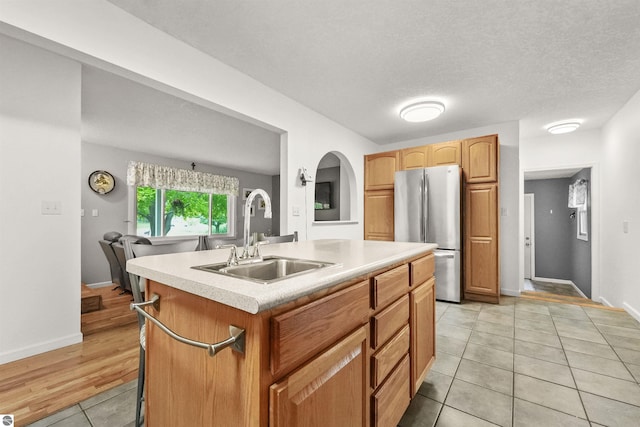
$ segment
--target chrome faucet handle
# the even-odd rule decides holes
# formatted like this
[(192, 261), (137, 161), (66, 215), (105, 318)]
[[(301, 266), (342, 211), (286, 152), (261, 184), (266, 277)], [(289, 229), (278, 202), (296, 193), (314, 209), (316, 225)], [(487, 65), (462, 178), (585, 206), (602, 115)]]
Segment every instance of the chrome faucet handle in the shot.
[(259, 251), (259, 247), (263, 245), (269, 244), (269, 241), (267, 240), (263, 241), (259, 241), (254, 244), (254, 249), (253, 253), (251, 257), (254, 258), (262, 258), (262, 257)]
[(226, 245), (222, 245), (221, 248), (230, 248), (230, 253), (229, 257), (227, 261), (227, 265), (229, 266), (238, 264), (237, 249), (236, 245), (234, 244), (228, 244)]

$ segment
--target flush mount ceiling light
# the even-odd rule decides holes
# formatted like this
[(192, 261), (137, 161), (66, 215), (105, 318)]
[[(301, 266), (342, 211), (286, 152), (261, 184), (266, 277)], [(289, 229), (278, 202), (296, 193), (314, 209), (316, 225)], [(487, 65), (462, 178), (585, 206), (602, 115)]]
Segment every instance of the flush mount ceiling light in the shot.
[(444, 104), (436, 101), (422, 101), (405, 106), (400, 111), (400, 117), (406, 121), (411, 122), (423, 122), (432, 120), (438, 117), (444, 112), (445, 108)]
[(569, 133), (575, 131), (579, 127), (581, 123), (577, 121), (566, 121), (560, 122), (550, 124), (546, 128), (549, 133), (554, 134), (560, 134)]

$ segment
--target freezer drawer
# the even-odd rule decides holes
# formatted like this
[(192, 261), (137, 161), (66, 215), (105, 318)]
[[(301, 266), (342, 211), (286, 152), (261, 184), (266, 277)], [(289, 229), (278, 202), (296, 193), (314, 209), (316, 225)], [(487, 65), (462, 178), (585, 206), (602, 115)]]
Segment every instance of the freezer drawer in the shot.
[(435, 259), (436, 296), (437, 300), (453, 302), (461, 302), (461, 251), (441, 250), (434, 251)]

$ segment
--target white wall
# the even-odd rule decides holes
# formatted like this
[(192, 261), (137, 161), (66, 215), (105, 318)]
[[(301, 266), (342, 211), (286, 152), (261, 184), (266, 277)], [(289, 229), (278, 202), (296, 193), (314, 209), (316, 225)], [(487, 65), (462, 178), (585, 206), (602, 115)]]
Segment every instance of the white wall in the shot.
[[(86, 63), (214, 109), (282, 133), (281, 142), (281, 234), (299, 231), (300, 239), (330, 237), (361, 239), (363, 234), (363, 153), (375, 151), (375, 144), (243, 74), (148, 25), (104, 0), (67, 1), (25, 0), (18, 2), (4, 2), (0, 11), (0, 32), (54, 52), (59, 56), (26, 45), (3, 41), (2, 86), (12, 96), (2, 98), (10, 101), (2, 116), (1, 199), (20, 206), (20, 210), (3, 209), (0, 218), (3, 239), (0, 244), (2, 301), (12, 301), (11, 305), (4, 305), (0, 316), (0, 363), (80, 341), (80, 186), (84, 181), (80, 173), (80, 63)], [(300, 185), (297, 172), (301, 166), (314, 171), (322, 157), (329, 151), (340, 151), (351, 164), (355, 177), (356, 222), (319, 228), (310, 237), (309, 226), (313, 219), (313, 194)], [(47, 218), (40, 215), (41, 200), (62, 201), (63, 215)], [(16, 188), (14, 175), (30, 171)], [(294, 207), (301, 215), (293, 215)]]
[(521, 191), (519, 184), (519, 122), (508, 122), (429, 137), (398, 142), (384, 147), (384, 151), (454, 140), (493, 134), (498, 134), (500, 145), (499, 183), (500, 187), (499, 205), (501, 210), (499, 247), (500, 253), (500, 275), (501, 293), (508, 295), (518, 295), (520, 290), (520, 278), (523, 274), (518, 260), (520, 217), (521, 208), (519, 195)]
[[(0, 276), (0, 364), (81, 341), (80, 324), (80, 94), (81, 66), (76, 62), (0, 35), (0, 161)], [(60, 202), (61, 215), (41, 215), (42, 201)]]
[[(638, 243), (640, 235), (640, 190), (638, 184), (638, 163), (640, 159), (640, 92), (637, 92), (631, 99), (603, 128), (602, 137), (602, 228), (602, 278), (609, 286), (602, 288), (602, 297), (615, 306), (624, 308), (640, 321), (640, 276), (638, 272), (638, 262), (640, 258), (640, 247)], [(623, 221), (628, 221), (628, 233), (623, 233)]]
[[(601, 181), (602, 172), (601, 158), (602, 152), (601, 133), (599, 129), (584, 131), (577, 131), (569, 134), (549, 135), (541, 138), (523, 139), (520, 146), (520, 166), (521, 170), (520, 179), (523, 183), (525, 171), (532, 171), (591, 167), (591, 233), (590, 237), (592, 250), (591, 257), (592, 263), (591, 296), (593, 300), (600, 301), (603, 295), (604, 288), (609, 286), (611, 282), (601, 280), (602, 251), (601, 241), (602, 229), (602, 211), (603, 203), (601, 195), (606, 192), (606, 188)], [(524, 249), (523, 230), (520, 234), (521, 243), (518, 250), (521, 265), (525, 262), (522, 247)], [(521, 193), (522, 201), (524, 196), (524, 189)]]

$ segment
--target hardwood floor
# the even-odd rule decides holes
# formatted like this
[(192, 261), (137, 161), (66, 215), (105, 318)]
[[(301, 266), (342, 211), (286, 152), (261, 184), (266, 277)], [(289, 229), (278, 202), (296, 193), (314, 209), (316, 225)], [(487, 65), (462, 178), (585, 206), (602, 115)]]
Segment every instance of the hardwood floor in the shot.
[(104, 309), (82, 315), (81, 326), (85, 341), (81, 343), (9, 363), (0, 365), (0, 413), (14, 414), (17, 426), (29, 424), (56, 412), (114, 387), (131, 381), (137, 378), (139, 346), (138, 325), (136, 315), (128, 309), (131, 295), (119, 295), (119, 291), (112, 291), (112, 287), (98, 288), (103, 298)]
[(129, 305), (132, 300), (131, 294), (121, 294), (119, 289), (113, 290), (113, 286), (107, 286), (98, 288), (90, 289), (93, 294), (101, 296), (102, 304), (103, 308), (97, 311), (82, 314), (81, 319), (81, 332), (86, 336), (94, 333), (112, 329), (119, 326), (136, 323), (137, 319), (135, 312), (130, 310)]

